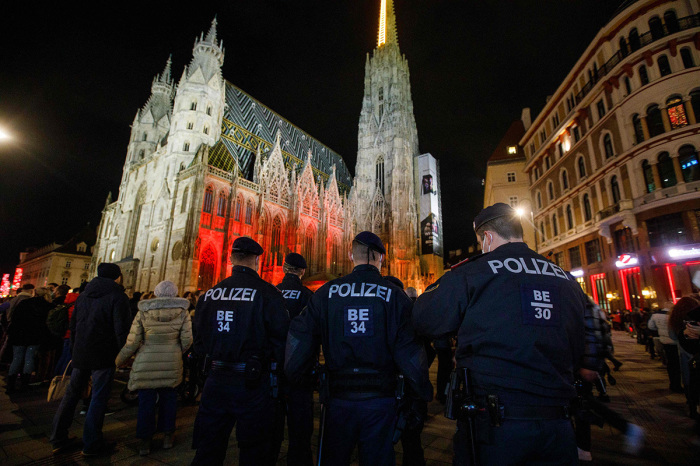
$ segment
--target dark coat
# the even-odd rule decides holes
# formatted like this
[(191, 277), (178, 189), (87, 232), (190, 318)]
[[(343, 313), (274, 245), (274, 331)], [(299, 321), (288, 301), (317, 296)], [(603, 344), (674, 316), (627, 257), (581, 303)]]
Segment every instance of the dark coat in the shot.
[(40, 345), (46, 342), (49, 337), (49, 332), (46, 324), (46, 320), (49, 312), (53, 306), (42, 297), (35, 297), (22, 300), (13, 311), (12, 320), (8, 330), (9, 343), (15, 346), (27, 346)]
[(73, 366), (80, 369), (101, 369), (113, 367), (116, 356), (125, 343), (131, 326), (131, 315), (128, 299), (121, 286), (111, 279), (97, 277), (88, 283), (84, 291), (78, 297), (70, 323), (72, 353), (73, 357)]

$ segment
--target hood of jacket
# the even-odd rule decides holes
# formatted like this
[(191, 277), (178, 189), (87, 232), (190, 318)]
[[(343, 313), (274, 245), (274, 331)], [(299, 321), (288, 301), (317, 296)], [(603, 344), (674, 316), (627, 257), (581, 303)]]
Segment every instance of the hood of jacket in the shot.
[(99, 298), (123, 289), (122, 286), (117, 283), (112, 279), (100, 277), (96, 277), (86, 285), (84, 292), (80, 294), (90, 298)]
[(145, 313), (147, 318), (153, 319), (160, 322), (168, 322), (178, 317), (182, 310), (188, 309), (190, 303), (187, 299), (176, 297), (165, 297), (161, 298), (157, 298), (141, 301), (138, 304), (139, 310)]

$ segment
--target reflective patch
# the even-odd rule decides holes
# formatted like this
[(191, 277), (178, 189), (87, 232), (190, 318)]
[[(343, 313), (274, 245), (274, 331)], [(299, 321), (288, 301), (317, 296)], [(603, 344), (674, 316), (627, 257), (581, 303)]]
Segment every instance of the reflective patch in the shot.
[(344, 335), (349, 337), (356, 336), (374, 336), (373, 319), (373, 307), (370, 305), (366, 305), (361, 307), (357, 306), (346, 306), (344, 310)]
[(545, 285), (521, 284), (522, 323), (525, 325), (548, 326), (560, 326), (561, 318), (560, 312), (559, 287)]
[(232, 310), (219, 310), (216, 312), (217, 328), (217, 332), (224, 332), (229, 333), (233, 328), (235, 321), (235, 312)]

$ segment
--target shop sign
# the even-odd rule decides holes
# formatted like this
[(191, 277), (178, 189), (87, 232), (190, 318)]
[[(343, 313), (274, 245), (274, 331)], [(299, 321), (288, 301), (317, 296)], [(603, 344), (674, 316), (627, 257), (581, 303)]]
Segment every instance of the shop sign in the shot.
[(639, 262), (636, 254), (624, 253), (626, 254), (621, 254), (616, 262), (616, 268), (624, 268), (636, 266)]

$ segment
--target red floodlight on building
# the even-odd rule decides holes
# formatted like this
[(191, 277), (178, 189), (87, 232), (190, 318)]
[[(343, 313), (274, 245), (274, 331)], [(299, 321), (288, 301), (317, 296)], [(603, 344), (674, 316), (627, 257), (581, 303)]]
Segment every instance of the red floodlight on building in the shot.
[(21, 286), (23, 272), (22, 268), (17, 267), (14, 276), (12, 284), (12, 289), (19, 289)]

